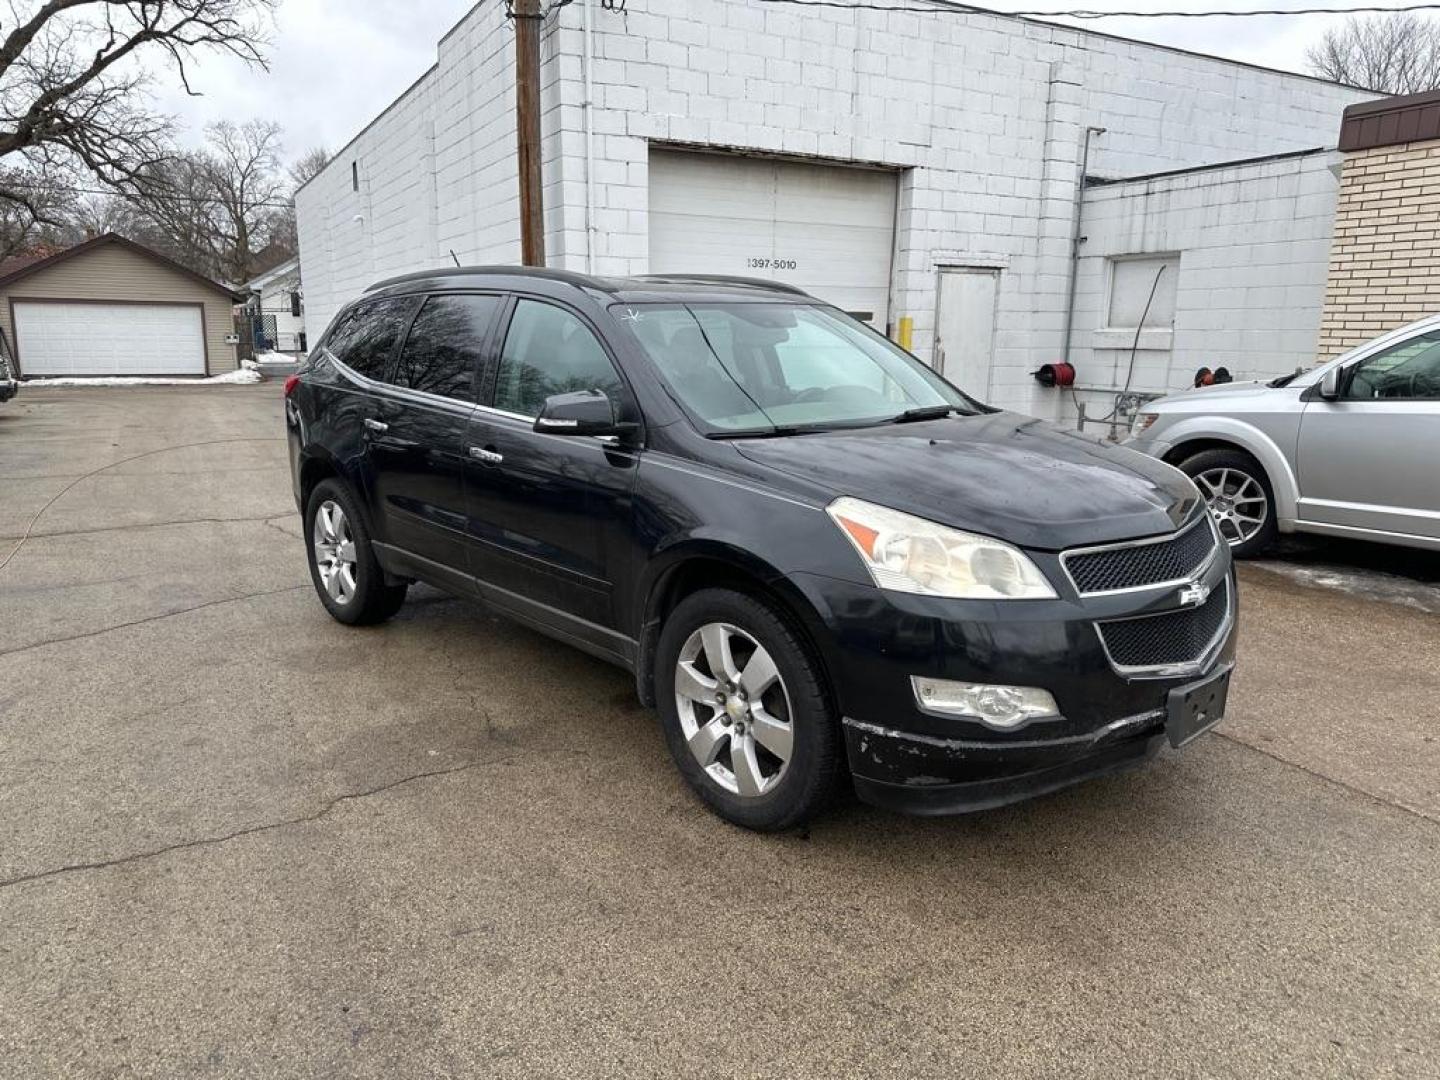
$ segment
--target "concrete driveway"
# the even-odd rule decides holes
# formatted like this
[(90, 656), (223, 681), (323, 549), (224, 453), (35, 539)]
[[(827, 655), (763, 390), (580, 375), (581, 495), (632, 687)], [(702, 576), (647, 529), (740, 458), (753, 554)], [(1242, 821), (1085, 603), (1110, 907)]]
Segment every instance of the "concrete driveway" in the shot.
[(1008, 810), (963, 819), (911, 820), (848, 803), (804, 833), (762, 838), (719, 823), (681, 787), (652, 714), (637, 708), (627, 676), (468, 605), (422, 590), (393, 623), (361, 631), (334, 624), (311, 594), (287, 472), (278, 387), (25, 391), (0, 414), (0, 558), (30, 534), (0, 573), (0, 1074), (7, 1076), (984, 1076), (1427, 1076), (1440, 1070), (1440, 615), (1245, 568), (1241, 665), (1224, 731), (1147, 769)]

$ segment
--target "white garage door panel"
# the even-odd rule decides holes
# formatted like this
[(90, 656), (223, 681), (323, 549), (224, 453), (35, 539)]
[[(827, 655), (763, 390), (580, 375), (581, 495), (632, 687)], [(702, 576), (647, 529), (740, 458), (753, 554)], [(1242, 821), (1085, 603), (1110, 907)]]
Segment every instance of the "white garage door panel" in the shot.
[(39, 303), (16, 301), (14, 307), (20, 366), (25, 376), (205, 375), (205, 349), (202, 312), (199, 306), (156, 304), (86, 303)]
[(769, 278), (795, 285), (846, 310), (873, 313), (872, 324), (883, 330), (886, 325), (896, 203), (896, 175), (883, 171), (655, 149), (649, 157), (650, 268), (653, 273), (709, 273)]

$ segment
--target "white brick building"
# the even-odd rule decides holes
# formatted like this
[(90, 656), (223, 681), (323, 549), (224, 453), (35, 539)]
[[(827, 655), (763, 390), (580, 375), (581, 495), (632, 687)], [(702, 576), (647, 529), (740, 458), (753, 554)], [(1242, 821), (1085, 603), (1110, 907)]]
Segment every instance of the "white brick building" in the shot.
[[(1059, 416), (1060, 396), (1036, 386), (1028, 372), (1059, 356), (1070, 267), (1070, 240), (1085, 127), (1106, 128), (1092, 143), (1089, 174), (1117, 178), (1331, 145), (1342, 108), (1371, 95), (1323, 82), (1089, 32), (985, 13), (922, 14), (798, 7), (747, 0), (629, 0), (625, 15), (579, 0), (553, 11), (545, 25), (542, 56), (546, 247), (549, 265), (608, 275), (681, 270), (770, 276), (795, 282), (903, 337), (913, 326), (913, 351), (933, 360), (938, 284), (949, 269), (978, 271), (954, 291), (969, 319), (962, 384), (996, 404), (1041, 415)], [(440, 41), (437, 64), (343, 149), (296, 198), (309, 330), (315, 336), (338, 307), (380, 276), (428, 267), (519, 261), (512, 38), (501, 0), (483, 0)], [(583, 29), (588, 5), (593, 28), (588, 51)]]
[[(1085, 190), (1071, 358), (1076, 367), (1078, 394), (1092, 417), (1112, 410), (1117, 391), (1164, 392), (1190, 386), (1199, 367), (1227, 368), (1236, 380), (1272, 376), (1316, 363), (1338, 189), (1338, 152), (1317, 150), (1099, 183)], [(1062, 394), (1062, 415), (1075, 416), (1074, 397)]]

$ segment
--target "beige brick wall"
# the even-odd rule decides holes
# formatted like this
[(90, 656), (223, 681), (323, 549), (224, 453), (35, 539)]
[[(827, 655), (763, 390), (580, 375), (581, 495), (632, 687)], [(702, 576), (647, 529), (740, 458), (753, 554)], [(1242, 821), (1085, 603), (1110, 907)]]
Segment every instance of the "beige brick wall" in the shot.
[(1440, 311), (1440, 139), (1348, 153), (1343, 166), (1319, 345), (1319, 359), (1328, 359), (1389, 330)]

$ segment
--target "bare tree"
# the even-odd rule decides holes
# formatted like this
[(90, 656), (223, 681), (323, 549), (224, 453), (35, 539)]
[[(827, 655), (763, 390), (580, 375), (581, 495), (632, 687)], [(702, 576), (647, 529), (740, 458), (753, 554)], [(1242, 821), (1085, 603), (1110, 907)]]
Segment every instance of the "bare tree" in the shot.
[(220, 266), (219, 248), (214, 221), (218, 206), (214, 200), (211, 166), (200, 152), (180, 152), (162, 165), (145, 169), (134, 179), (132, 192), (117, 200), (114, 214), (115, 230), (209, 277), (223, 276)]
[(283, 227), (281, 219), (289, 198), (289, 187), (280, 165), (282, 128), (274, 122), (252, 120), (238, 126), (226, 120), (207, 127), (208, 152), (202, 158), (213, 206), (211, 216), (219, 272), (226, 280), (239, 284), (252, 277), (254, 255)]
[(62, 244), (68, 239), (67, 226), (76, 206), (76, 199), (69, 186), (54, 178), (28, 168), (13, 168), (0, 165), (0, 260), (46, 242)]
[(14, 0), (9, 6), (12, 23), (0, 43), (0, 161), (13, 166), (19, 154), (30, 166), (47, 171), (78, 166), (111, 185), (127, 185), (168, 154), (169, 120), (148, 110), (141, 89), (148, 78), (140, 62), (154, 56), (172, 65), (187, 91), (193, 94), (187, 64), (200, 54), (217, 51), (263, 67), (261, 15), (274, 6), (273, 0)]
[(1440, 23), (1412, 12), (1362, 18), (1351, 18), (1340, 28), (1327, 31), (1321, 43), (1307, 51), (1307, 61), (1313, 73), (1332, 80), (1389, 94), (1412, 94), (1440, 88)]
[(125, 201), (131, 213), (122, 232), (209, 276), (235, 284), (244, 283), (266, 264), (294, 253), (289, 177), (280, 160), (282, 130), (273, 122), (253, 120), (240, 124), (224, 121), (206, 127), (206, 147), (197, 151), (179, 152), (163, 166), (142, 171)]
[(289, 165), (287, 172), (296, 190), (320, 173), (329, 162), (331, 157), (327, 149), (321, 145), (312, 148)]

